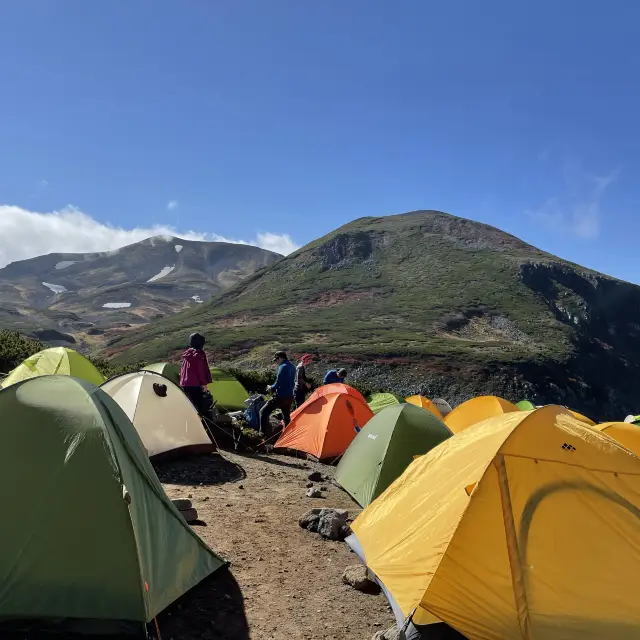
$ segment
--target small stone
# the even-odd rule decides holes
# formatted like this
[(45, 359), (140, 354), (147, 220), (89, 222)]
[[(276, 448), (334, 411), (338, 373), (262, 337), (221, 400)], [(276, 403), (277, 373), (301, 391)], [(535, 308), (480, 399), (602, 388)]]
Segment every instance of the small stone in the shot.
[(328, 491), (328, 487), (324, 485), (323, 484), (320, 488), (320, 489), (322, 492), (326, 492)]
[(193, 497), (191, 493), (189, 493), (187, 497), (188, 499), (192, 499), (192, 497)]
[(308, 475), (308, 480), (315, 482), (319, 482), (323, 480), (322, 474), (318, 471), (314, 471)]
[(312, 488), (314, 485), (314, 483), (310, 481), (306, 483), (306, 488)]
[(238, 489), (242, 489), (240, 490), (244, 489), (244, 485), (243, 484), (239, 484), (241, 485), (238, 485)]
[(209, 496), (205, 496), (203, 499), (203, 501), (208, 501), (210, 499)]
[(311, 488), (307, 491), (306, 496), (310, 498), (318, 498), (322, 497), (322, 493), (319, 489), (315, 488)]
[(379, 593), (380, 589), (379, 585), (375, 582), (369, 579), (367, 568), (363, 565), (359, 564), (357, 565), (351, 565), (346, 568), (342, 576), (342, 581), (346, 584), (359, 591), (372, 594)]

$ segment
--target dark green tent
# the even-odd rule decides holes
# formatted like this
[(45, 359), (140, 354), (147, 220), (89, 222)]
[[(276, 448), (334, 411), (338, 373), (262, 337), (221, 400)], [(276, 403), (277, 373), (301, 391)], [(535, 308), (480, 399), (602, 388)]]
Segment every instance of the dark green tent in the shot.
[(190, 529), (163, 490), (135, 428), (120, 407), (105, 392), (91, 384), (68, 376), (46, 376), (20, 382), (0, 392), (0, 499), (4, 512), (0, 558), (0, 626), (18, 620), (49, 623), (66, 621), (71, 630), (85, 630), (89, 622), (102, 630), (144, 625), (175, 600), (225, 563)]
[(423, 455), (452, 435), (443, 422), (430, 412), (412, 404), (405, 403), (391, 406), (382, 410), (369, 421), (358, 434), (345, 453), (336, 470), (335, 479), (361, 506), (367, 506), (403, 473), (416, 456)]

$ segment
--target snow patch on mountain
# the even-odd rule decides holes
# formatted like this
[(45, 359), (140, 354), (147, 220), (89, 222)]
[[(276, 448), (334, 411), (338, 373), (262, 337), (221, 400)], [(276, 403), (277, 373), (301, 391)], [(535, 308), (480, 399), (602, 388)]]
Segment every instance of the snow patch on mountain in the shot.
[(77, 263), (77, 261), (69, 260), (65, 260), (67, 261), (61, 261), (56, 264), (55, 267), (56, 270), (61, 270), (73, 265)]
[(43, 285), (48, 288), (55, 294), (60, 294), (66, 292), (67, 290), (64, 286), (60, 285), (53, 284), (45, 282), (42, 282), (42, 286)]
[(171, 266), (166, 266), (157, 274), (148, 280), (147, 281), (148, 283), (153, 282), (166, 276), (172, 272), (175, 268), (175, 265)]
[(203, 301), (199, 295), (195, 295), (191, 297), (196, 303), (201, 304), (203, 303)]
[(174, 245), (174, 246), (176, 253), (178, 253), (183, 249), (183, 245)]
[(111, 303), (106, 303), (102, 305), (103, 308), (116, 309), (127, 308), (131, 306), (131, 302), (109, 302)]

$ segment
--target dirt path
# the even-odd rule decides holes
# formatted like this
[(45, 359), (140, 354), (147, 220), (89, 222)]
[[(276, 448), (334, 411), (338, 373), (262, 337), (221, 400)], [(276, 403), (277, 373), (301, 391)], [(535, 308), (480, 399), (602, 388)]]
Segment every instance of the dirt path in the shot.
[(261, 640), (330, 639), (370, 640), (375, 631), (388, 628), (395, 622), (383, 595), (363, 595), (343, 584), (341, 578), (344, 567), (358, 561), (344, 543), (328, 541), (301, 529), (297, 521), (304, 512), (313, 507), (344, 508), (355, 514), (360, 509), (345, 493), (330, 483), (324, 499), (310, 499), (305, 496), (308, 473), (317, 469), (332, 475), (331, 467), (277, 455), (241, 456), (225, 452), (222, 459), (216, 455), (164, 465), (157, 470), (170, 498), (191, 498), (202, 524), (193, 527), (207, 543), (231, 564), (230, 572), (220, 571), (184, 597), (160, 617), (159, 622), (163, 640), (191, 640), (197, 638), (224, 638)]

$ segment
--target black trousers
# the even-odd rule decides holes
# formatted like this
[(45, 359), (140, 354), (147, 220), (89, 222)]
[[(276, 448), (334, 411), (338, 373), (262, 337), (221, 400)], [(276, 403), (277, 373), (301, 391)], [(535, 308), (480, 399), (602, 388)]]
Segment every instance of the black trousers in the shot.
[(281, 409), (285, 426), (289, 425), (290, 419), (291, 406), (293, 401), (293, 397), (274, 396), (264, 404), (260, 411), (260, 429), (263, 435), (267, 437), (271, 437), (270, 415), (277, 409)]
[(200, 386), (190, 386), (181, 388), (193, 404), (200, 416), (211, 419), (211, 402), (205, 397), (205, 393)]
[(303, 387), (294, 390), (294, 408), (296, 409), (300, 407), (305, 401), (306, 395), (306, 389)]

